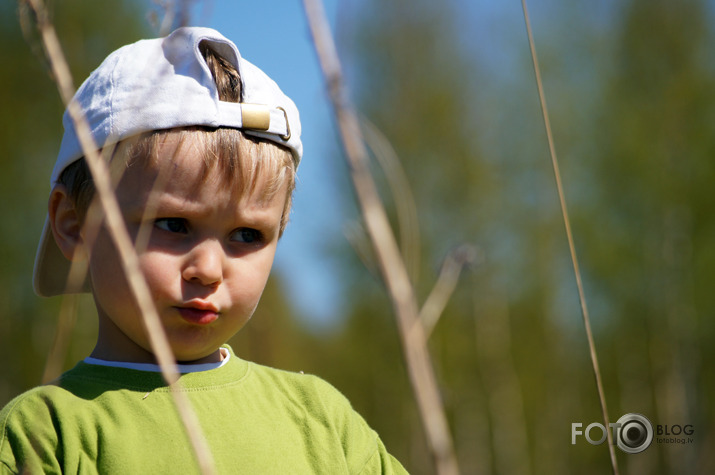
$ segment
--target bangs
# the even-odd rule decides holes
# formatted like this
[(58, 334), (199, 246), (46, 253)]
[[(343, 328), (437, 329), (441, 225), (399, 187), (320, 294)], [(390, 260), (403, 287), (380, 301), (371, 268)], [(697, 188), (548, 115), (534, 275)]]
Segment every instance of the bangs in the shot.
[(158, 153), (160, 146), (169, 140), (177, 142), (177, 151), (184, 147), (196, 147), (204, 162), (203, 173), (198, 179), (201, 184), (216, 170), (221, 181), (218, 185), (232, 188), (238, 192), (239, 199), (257, 194), (260, 201), (270, 201), (285, 187), (287, 191), (285, 204), (280, 229), (281, 235), (287, 225), (295, 182), (295, 169), (293, 157), (289, 150), (274, 143), (252, 138), (239, 130), (226, 128), (211, 129), (203, 127), (191, 127), (181, 129), (161, 130), (144, 134), (126, 144), (126, 166), (158, 163)]

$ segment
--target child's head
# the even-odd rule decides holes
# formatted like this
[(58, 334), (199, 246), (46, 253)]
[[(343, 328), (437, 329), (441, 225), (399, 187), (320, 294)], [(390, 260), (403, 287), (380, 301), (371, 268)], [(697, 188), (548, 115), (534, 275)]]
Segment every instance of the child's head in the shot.
[[(117, 198), (131, 236), (141, 242), (138, 249), (141, 267), (177, 358), (183, 361), (207, 359), (250, 318), (267, 280), (278, 239), (287, 224), (296, 168), (302, 153), (299, 118), (294, 105), (263, 72), (241, 58), (235, 46), (215, 31), (201, 28), (183, 28), (160, 40), (145, 40), (123, 48), (110, 55), (82, 86), (76, 96), (90, 124), (95, 140), (117, 171)], [(87, 217), (95, 190), (71, 122), (65, 114), (65, 135), (53, 174), (48, 221), (36, 259), (35, 286), (40, 295), (64, 294), (70, 260), (89, 256), (89, 273), (82, 289), (93, 293), (100, 317), (100, 334), (95, 356), (111, 359), (143, 360), (152, 354), (113, 244), (105, 228), (95, 237), (87, 232)]]

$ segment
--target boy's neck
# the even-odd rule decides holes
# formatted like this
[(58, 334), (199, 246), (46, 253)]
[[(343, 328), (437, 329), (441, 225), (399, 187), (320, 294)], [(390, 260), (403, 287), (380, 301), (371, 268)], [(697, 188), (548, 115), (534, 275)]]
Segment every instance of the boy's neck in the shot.
[[(146, 350), (136, 351), (125, 353), (111, 352), (97, 345), (89, 356), (92, 358), (105, 361), (113, 361), (127, 363), (135, 363), (158, 364), (158, 360), (154, 354)], [(177, 361), (177, 363), (185, 365), (212, 363), (218, 363), (224, 360), (226, 356), (225, 354), (226, 350), (222, 348), (218, 348), (213, 352), (205, 357), (199, 359), (188, 361)]]

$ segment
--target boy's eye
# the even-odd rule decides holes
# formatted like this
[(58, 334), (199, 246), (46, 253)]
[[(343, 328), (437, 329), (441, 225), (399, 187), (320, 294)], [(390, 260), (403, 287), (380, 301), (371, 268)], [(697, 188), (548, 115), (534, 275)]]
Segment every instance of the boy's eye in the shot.
[(185, 220), (180, 218), (163, 218), (155, 220), (155, 226), (160, 229), (166, 231), (173, 233), (184, 233), (188, 232)]
[(257, 230), (249, 228), (241, 228), (233, 232), (231, 239), (233, 241), (245, 243), (253, 243), (261, 241), (262, 237), (262, 233)]

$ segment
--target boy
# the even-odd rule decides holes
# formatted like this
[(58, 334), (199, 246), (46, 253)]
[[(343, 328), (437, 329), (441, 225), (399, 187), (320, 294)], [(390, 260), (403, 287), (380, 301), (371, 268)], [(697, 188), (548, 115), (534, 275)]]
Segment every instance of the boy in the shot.
[[(225, 342), (250, 319), (268, 278), (278, 241), (287, 223), (296, 168), (302, 156), (298, 111), (292, 101), (260, 70), (240, 57), (235, 45), (211, 28), (182, 28), (163, 39), (141, 41), (115, 51), (87, 79), (75, 96), (88, 120), (96, 143), (110, 161), (122, 216), (137, 247), (139, 262), (181, 373), (180, 384), (192, 402), (219, 473), (405, 473), (399, 463), (387, 453), (381, 441), (336, 389), (316, 377), (285, 372), (242, 361)], [(71, 262), (87, 262), (88, 272), (80, 290), (92, 292), (99, 318), (98, 340), (92, 354), (52, 384), (36, 388), (14, 399), (0, 413), (0, 470), (13, 473), (194, 473), (198, 468), (173, 404), (170, 392), (162, 378), (112, 240), (105, 227), (93, 225), (98, 214), (93, 185), (71, 120), (65, 115), (65, 133), (53, 174), (47, 221), (34, 267), (36, 293), (47, 297), (73, 290), (67, 280)]]

